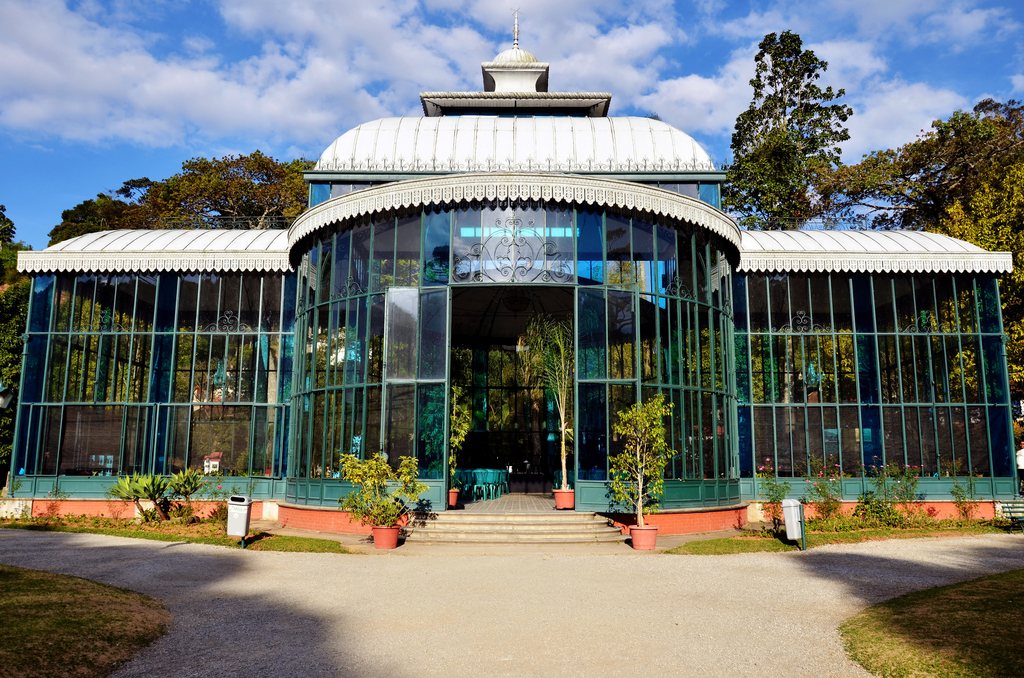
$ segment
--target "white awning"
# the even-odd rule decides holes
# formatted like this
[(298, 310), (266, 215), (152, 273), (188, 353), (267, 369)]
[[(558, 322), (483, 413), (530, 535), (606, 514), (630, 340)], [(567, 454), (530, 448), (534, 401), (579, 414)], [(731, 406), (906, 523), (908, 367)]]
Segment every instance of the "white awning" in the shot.
[(791, 231), (751, 231), (742, 231), (739, 271), (846, 272), (900, 273), (911, 272), (952, 273), (960, 272), (1000, 274), (1011, 271), (1013, 266), (1010, 252), (989, 252), (969, 243), (944, 235), (919, 231), (847, 231), (825, 230)]
[(88, 234), (63, 241), (41, 251), (19, 252), (18, 270), (26, 273), (95, 271), (106, 272), (136, 271), (143, 272), (178, 271), (223, 272), (246, 271), (282, 272), (291, 270), (288, 255), (287, 230), (260, 230), (197, 229), (193, 230), (114, 230)]

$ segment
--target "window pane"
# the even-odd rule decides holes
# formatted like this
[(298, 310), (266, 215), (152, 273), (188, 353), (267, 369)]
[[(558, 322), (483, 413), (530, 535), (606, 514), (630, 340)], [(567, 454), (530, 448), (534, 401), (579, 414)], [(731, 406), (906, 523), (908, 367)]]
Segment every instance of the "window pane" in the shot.
[(980, 318), (980, 331), (986, 333), (996, 333), (1000, 331), (999, 322), (1000, 316), (998, 286), (994, 278), (985, 277), (977, 279), (978, 293), (978, 310)]
[(382, 291), (394, 284), (394, 257), (395, 235), (395, 218), (389, 218), (373, 223), (373, 248), (371, 268), (371, 291)]
[(605, 379), (606, 355), (605, 337), (606, 315), (604, 292), (600, 290), (579, 289), (579, 313), (577, 371), (579, 379)]
[(419, 298), (417, 290), (392, 288), (387, 296), (388, 302), (387, 331), (388, 340), (387, 373), (387, 380), (416, 379), (417, 351), (418, 304)]
[(632, 294), (628, 292), (608, 291), (608, 333), (609, 355), (609, 379), (633, 379), (635, 374), (634, 363), (635, 319)]
[(425, 214), (424, 221), (425, 226), (423, 256), (423, 285), (443, 285), (449, 282), (449, 263), (450, 247), (451, 213), (445, 210), (444, 212), (429, 212)]
[(832, 306), (834, 323), (836, 332), (848, 332), (852, 331), (852, 318), (850, 300), (849, 279), (840, 274), (833, 274), (831, 281), (832, 295)]
[(578, 390), (580, 399), (579, 406), (579, 479), (584, 480), (605, 480), (607, 461), (607, 419), (606, 386), (602, 384), (579, 384)]
[(768, 331), (768, 312), (767, 278), (761, 274), (752, 273), (747, 276), (747, 289), (749, 297), (750, 321), (750, 332), (763, 332)]
[(832, 332), (832, 325), (829, 278), (827, 275), (809, 275), (812, 322), (813, 332)]
[(417, 448), (418, 467), (421, 478), (440, 479), (444, 477), (445, 429), (446, 398), (444, 384), (419, 385), (418, 392), (419, 438)]
[(607, 271), (606, 280), (608, 285), (616, 285), (632, 283), (634, 279), (632, 269), (630, 247), (630, 218), (608, 214), (606, 218)]
[(875, 276), (873, 280), (875, 312), (878, 332), (895, 332), (895, 316), (893, 303), (891, 278)]
[(418, 286), (420, 281), (419, 265), (420, 259), (420, 228), (421, 216), (417, 214), (413, 216), (400, 218), (397, 227), (395, 262), (395, 284), (401, 286)]
[(444, 379), (448, 347), (447, 330), (448, 326), (447, 307), (447, 291), (441, 291), (422, 294), (420, 316), (420, 356), (419, 379)]
[(776, 273), (768, 276), (768, 284), (769, 306), (771, 322), (771, 328), (773, 332), (789, 331), (790, 327), (788, 279), (785, 274)]

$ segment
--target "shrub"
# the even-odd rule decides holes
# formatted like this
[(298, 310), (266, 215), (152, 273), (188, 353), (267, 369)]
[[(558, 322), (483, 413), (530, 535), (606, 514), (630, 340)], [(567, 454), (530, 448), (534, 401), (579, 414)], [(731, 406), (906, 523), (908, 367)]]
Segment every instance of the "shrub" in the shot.
[(954, 501), (959, 518), (964, 521), (972, 520), (978, 509), (979, 501), (976, 490), (976, 479), (972, 476), (968, 476), (966, 486), (961, 485), (958, 478), (953, 477), (953, 486), (950, 491)]
[(613, 431), (625, 441), (623, 451), (609, 459), (612, 479), (611, 492), (615, 501), (629, 505), (636, 516), (637, 526), (644, 527), (643, 515), (657, 512), (659, 499), (663, 491), (664, 468), (675, 453), (666, 442), (664, 418), (670, 415), (673, 405), (664, 403), (664, 396), (659, 394), (644, 403), (638, 403), (617, 413), (617, 420), (613, 426)]
[(402, 516), (408, 512), (407, 502), (415, 501), (428, 486), (418, 481), (418, 463), (415, 457), (400, 457), (397, 473), (390, 465), (385, 455), (377, 454), (369, 459), (361, 460), (350, 454), (342, 456), (342, 477), (355, 485), (356, 489), (338, 501), (343, 511), (348, 511), (364, 525), (394, 527)]
[(763, 511), (765, 518), (772, 521), (772, 532), (778, 532), (781, 528), (783, 517), (781, 503), (789, 493), (791, 486), (789, 482), (780, 482), (776, 476), (774, 464), (770, 458), (765, 458), (765, 464), (758, 467), (757, 475), (759, 479), (758, 486), (760, 494), (763, 499)]
[(815, 459), (811, 463), (811, 472), (806, 480), (809, 497), (809, 504), (814, 507), (817, 520), (827, 521), (841, 515), (842, 475), (841, 466), (835, 458), (830, 456), (828, 460), (824, 461)]

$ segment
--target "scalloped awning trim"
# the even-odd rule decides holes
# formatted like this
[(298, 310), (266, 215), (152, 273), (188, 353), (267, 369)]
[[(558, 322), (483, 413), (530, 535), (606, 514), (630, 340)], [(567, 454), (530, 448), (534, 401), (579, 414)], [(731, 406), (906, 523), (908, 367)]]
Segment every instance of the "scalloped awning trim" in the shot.
[(1012, 256), (1009, 252), (949, 253), (919, 252), (901, 253), (821, 252), (798, 254), (789, 252), (769, 253), (748, 253), (741, 251), (740, 262), (736, 270), (743, 272), (813, 272), (916, 273), (989, 273), (998, 274), (1011, 272), (1013, 267)]
[(17, 270), (26, 273), (74, 272), (129, 272), (169, 272), (178, 271), (211, 272), (286, 272), (292, 270), (287, 251), (231, 252), (133, 252), (129, 251), (109, 252), (66, 252), (45, 250), (37, 252), (19, 252)]
[(734, 221), (723, 212), (701, 201), (666, 190), (623, 181), (555, 174), (511, 173), (481, 173), (456, 175), (396, 182), (347, 194), (320, 204), (302, 214), (288, 230), (288, 245), (291, 250), (303, 238), (335, 223), (371, 214), (386, 212), (394, 209), (488, 200), (529, 200), (565, 202), (636, 210), (692, 223), (714, 233), (739, 248), (741, 240), (740, 230)]

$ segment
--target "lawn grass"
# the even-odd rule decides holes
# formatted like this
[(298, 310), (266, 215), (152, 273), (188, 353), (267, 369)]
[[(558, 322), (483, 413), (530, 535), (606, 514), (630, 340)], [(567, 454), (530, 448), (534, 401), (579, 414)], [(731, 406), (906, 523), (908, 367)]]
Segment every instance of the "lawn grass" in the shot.
[(157, 600), (135, 593), (78, 578), (0, 565), (0, 633), (0, 675), (13, 678), (26, 678), (32, 676), (73, 676), (83, 678), (107, 675), (164, 633), (171, 616)]
[(1024, 570), (1018, 570), (909, 594), (869, 607), (840, 626), (849, 656), (874, 674), (888, 678), (917, 677), (984, 678), (1024, 676), (1024, 653), (1020, 650), (1021, 607), (1024, 602)]
[[(224, 535), (224, 523), (205, 521), (191, 525), (172, 522), (135, 524), (129, 521), (119, 521), (115, 523), (110, 519), (62, 518), (60, 522), (4, 520), (0, 522), (0, 528), (19, 529), (37, 531), (96, 534), (171, 542), (181, 542), (214, 545), (239, 549), (239, 538)], [(259, 531), (247, 537), (247, 548), (260, 551), (306, 552), (319, 553), (354, 553), (333, 540), (277, 535)]]
[[(987, 525), (973, 525), (966, 527), (955, 528), (881, 529), (860, 530), (847, 532), (808, 532), (807, 537), (808, 549), (829, 544), (857, 543), (889, 539), (932, 538), (997, 533), (1005, 533), (1004, 529)], [(773, 537), (754, 534), (716, 539), (688, 542), (665, 552), (669, 554), (684, 555), (728, 555), (741, 553), (799, 551), (796, 544)]]

